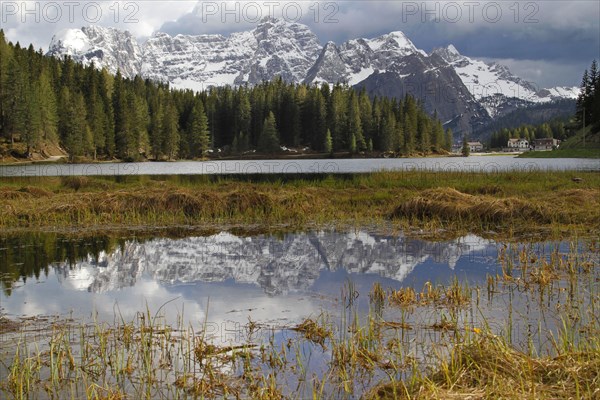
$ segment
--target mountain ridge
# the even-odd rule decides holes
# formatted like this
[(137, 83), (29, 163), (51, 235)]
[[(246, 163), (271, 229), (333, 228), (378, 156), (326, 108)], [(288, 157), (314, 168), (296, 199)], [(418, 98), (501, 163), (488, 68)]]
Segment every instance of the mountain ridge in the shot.
[(576, 98), (579, 88), (558, 87), (538, 90), (535, 85), (511, 73), (507, 67), (494, 63), (487, 63), (462, 55), (453, 45), (435, 49), (429, 54), (417, 48), (403, 32), (396, 31), (369, 39), (361, 38), (349, 40), (339, 45), (329, 42), (322, 46), (317, 36), (305, 25), (268, 17), (260, 21), (254, 30), (232, 33), (228, 36), (213, 34), (172, 36), (158, 31), (141, 45), (128, 31), (96, 26), (61, 31), (53, 37), (47, 54), (56, 57), (69, 56), (85, 65), (93, 63), (99, 68), (105, 68), (112, 73), (119, 71), (126, 77), (132, 78), (136, 75), (170, 84), (174, 88), (200, 91), (212, 86), (257, 84), (279, 77), (288, 82), (311, 84), (346, 84), (367, 90), (370, 95), (400, 97), (409, 94), (421, 100), (428, 112), (435, 113), (455, 132), (471, 132), (516, 109), (564, 98)]

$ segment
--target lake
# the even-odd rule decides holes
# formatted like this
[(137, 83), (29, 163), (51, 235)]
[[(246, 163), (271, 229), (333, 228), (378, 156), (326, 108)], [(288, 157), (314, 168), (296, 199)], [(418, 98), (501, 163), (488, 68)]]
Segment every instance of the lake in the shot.
[(474, 236), (438, 243), (359, 231), (350, 233), (336, 232), (291, 233), (280, 236), (263, 235), (244, 237), (224, 232), (205, 237), (135, 239), (98, 237), (86, 239), (71, 239), (60, 235), (44, 234), (13, 236), (0, 240), (0, 271), (5, 286), (0, 298), (3, 312), (14, 317), (63, 314), (78, 318), (89, 318), (92, 314), (104, 321), (113, 321), (116, 304), (125, 319), (129, 319), (147, 306), (153, 310), (174, 299), (168, 306), (168, 315), (176, 316), (185, 310), (186, 318), (199, 326), (205, 322), (207, 307), (211, 321), (245, 323), (248, 319), (277, 324), (297, 322), (300, 318), (318, 312), (324, 301), (335, 300), (347, 279), (351, 279), (360, 292), (367, 293), (376, 280), (394, 289), (406, 284), (419, 286), (428, 280), (448, 282), (456, 275), (475, 283), (483, 281), (486, 273), (496, 273), (496, 244)]
[[(269, 374), (288, 396), (310, 396), (317, 386), (328, 397), (358, 398), (378, 380), (387, 378), (385, 365), (370, 370), (357, 369), (351, 385), (337, 385), (332, 377), (324, 386), (311, 377), (332, 374), (330, 346), (344, 346), (344, 341), (372, 339), (394, 348), (426, 366), (432, 357), (445, 354), (448, 345), (464, 337), (460, 332), (488, 330), (509, 340), (515, 347), (538, 354), (552, 354), (555, 344), (552, 340), (564, 326), (564, 316), (551, 310), (588, 310), (598, 291), (598, 254), (593, 241), (500, 243), (470, 235), (448, 240), (430, 241), (409, 237), (400, 232), (387, 233), (359, 230), (343, 232), (320, 230), (294, 233), (245, 235), (226, 232), (175, 237), (154, 236), (93, 236), (82, 238), (56, 233), (28, 233), (0, 236), (0, 323), (3, 317), (21, 324), (20, 334), (4, 334), (0, 347), (0, 361), (15, 358), (15, 348), (22, 352), (45, 351), (49, 334), (82, 363), (86, 375), (102, 361), (100, 349), (109, 349), (110, 369), (103, 372), (101, 385), (116, 388), (135, 397), (147, 394), (141, 370), (125, 380), (114, 365), (126, 350), (134, 359), (136, 355), (122, 335), (129, 335), (143, 345), (146, 324), (160, 322), (160, 329), (154, 328), (156, 359), (151, 371), (160, 371), (160, 379), (149, 381), (155, 396), (187, 396), (194, 386), (183, 385), (181, 376), (192, 377), (209, 367), (199, 354), (198, 340), (213, 343), (205, 349), (244, 349), (267, 346), (242, 356), (251, 358), (254, 372)], [(53, 383), (49, 393), (87, 397), (90, 393), (76, 373), (54, 381), (52, 368), (47, 374), (38, 371), (41, 380)], [(247, 377), (248, 363), (236, 364), (236, 358), (227, 356), (213, 373), (220, 374), (221, 384), (234, 376)], [(580, 269), (582, 277), (543, 285), (542, 273), (549, 265), (555, 275), (560, 272), (559, 264)], [(298, 327), (317, 320), (337, 333), (322, 343)], [(573, 332), (585, 332), (586, 316), (573, 321)], [(0, 363), (0, 377), (8, 377), (7, 363)], [(398, 380), (411, 373), (395, 367)], [(405, 295), (419, 293), (420, 304)], [(390, 305), (384, 307), (382, 302), (388, 294)], [(367, 336), (357, 340), (355, 331)], [(368, 334), (373, 323), (380, 327)], [(271, 357), (277, 356), (286, 360), (277, 362)], [(377, 287), (383, 297), (377, 300)], [(212, 396), (223, 393), (201, 392)], [(366, 328), (357, 328), (362, 320)]]
[(554, 171), (563, 170), (596, 171), (600, 170), (600, 159), (525, 159), (508, 156), (472, 156), (467, 158), (457, 157), (415, 158), (340, 159), (298, 160), (231, 160), (125, 163), (77, 164), (46, 164), (6, 165), (0, 166), (0, 177), (29, 177), (85, 175), (89, 176), (100, 175), (210, 175), (233, 174), (312, 174), (335, 173), (365, 173), (385, 170), (408, 171), (421, 170), (444, 171), (504, 172), (509, 171)]

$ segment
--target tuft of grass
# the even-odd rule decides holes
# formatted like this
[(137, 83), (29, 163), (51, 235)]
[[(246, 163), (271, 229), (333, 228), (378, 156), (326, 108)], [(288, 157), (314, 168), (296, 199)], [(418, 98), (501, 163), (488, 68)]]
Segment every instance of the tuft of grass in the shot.
[(300, 333), (307, 339), (325, 348), (326, 340), (331, 338), (333, 334), (330, 328), (329, 328), (324, 324), (320, 324), (312, 319), (308, 318), (298, 325), (291, 329)]
[(366, 395), (364, 399), (432, 399), (469, 398), (473, 399), (496, 398), (514, 399), (531, 398), (565, 399), (570, 398), (596, 398), (600, 393), (600, 349), (562, 354), (555, 357), (535, 357), (516, 350), (499, 337), (486, 335), (471, 343), (454, 347), (449, 357), (440, 363), (436, 372), (429, 376), (410, 382), (399, 381), (381, 384), (373, 389)]
[(436, 188), (427, 190), (421, 194), (405, 202), (397, 207), (392, 214), (392, 217), (413, 217), (430, 219), (435, 218), (446, 221), (457, 219), (467, 221), (481, 222), (486, 224), (491, 223), (505, 222), (517, 219), (524, 221), (536, 221), (540, 223), (547, 223), (552, 221), (552, 217), (545, 208), (530, 201), (514, 197), (504, 198), (495, 198), (484, 195), (470, 195), (451, 188)]

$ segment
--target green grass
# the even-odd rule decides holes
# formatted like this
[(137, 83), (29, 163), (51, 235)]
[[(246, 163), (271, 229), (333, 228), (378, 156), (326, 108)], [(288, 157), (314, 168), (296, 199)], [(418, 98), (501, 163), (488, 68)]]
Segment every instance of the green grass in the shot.
[(596, 148), (571, 148), (561, 149), (550, 151), (532, 151), (520, 154), (518, 157), (521, 158), (591, 158), (596, 159), (600, 158), (600, 147)]
[(591, 158), (596, 159), (600, 158), (600, 131), (594, 132), (591, 125), (584, 129), (581, 129), (571, 137), (561, 143), (559, 149), (551, 151), (529, 151), (518, 156), (521, 158)]

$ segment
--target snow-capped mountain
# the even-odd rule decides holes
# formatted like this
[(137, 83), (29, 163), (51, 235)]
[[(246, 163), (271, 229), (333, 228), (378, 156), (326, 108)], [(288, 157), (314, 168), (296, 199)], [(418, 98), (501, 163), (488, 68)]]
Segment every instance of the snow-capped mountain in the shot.
[(253, 31), (234, 33), (227, 37), (220, 35), (201, 35), (197, 36), (179, 35), (172, 37), (164, 33), (157, 33), (143, 45), (142, 68), (139, 73), (143, 76), (162, 81), (170, 82), (173, 86), (181, 88), (201, 89), (209, 86), (255, 84), (280, 76), (286, 81), (301, 82), (321, 50), (317, 37), (304, 25), (286, 23), (282, 20), (264, 19)]
[(210, 86), (254, 84), (280, 77), (286, 81), (298, 83), (342, 83), (365, 88), (372, 95), (403, 97), (407, 92), (422, 100), (428, 112), (437, 112), (442, 121), (457, 132), (473, 129), (511, 111), (515, 108), (562, 98), (576, 98), (579, 88), (558, 88), (540, 89), (511, 73), (507, 67), (494, 63), (490, 64), (461, 55), (452, 45), (427, 53), (419, 49), (401, 32), (393, 32), (371, 39), (353, 39), (339, 45), (331, 42), (321, 46), (316, 35), (305, 25), (267, 17), (260, 21), (255, 29), (228, 35), (181, 35), (173, 36), (158, 32), (141, 45), (129, 32), (95, 26), (61, 31), (52, 38), (48, 54), (59, 57), (66, 55), (87, 65), (92, 63), (113, 73), (119, 70), (126, 77), (140, 76), (170, 83), (173, 87), (200, 90)]
[(412, 42), (401, 32), (393, 32), (373, 39), (356, 39), (347, 41), (338, 47), (332, 42), (328, 42), (321, 51), (319, 57), (307, 74), (304, 83), (346, 83), (350, 85), (356, 85), (377, 71), (381, 73), (401, 62), (407, 56), (418, 54), (427, 57), (426, 53), (416, 48)]
[(542, 103), (562, 98), (577, 98), (579, 87), (559, 87), (548, 89), (540, 89), (533, 84), (513, 74), (506, 66), (496, 63), (487, 63), (462, 55), (452, 44), (444, 48), (434, 49), (432, 53), (438, 55), (454, 68), (463, 83), (477, 100), (484, 106), (492, 118), (524, 104), (531, 103)]
[(142, 60), (142, 51), (136, 39), (127, 31), (121, 31), (114, 28), (108, 28), (97, 26), (90, 26), (79, 29), (65, 29), (54, 35), (51, 41), (48, 54), (57, 57), (70, 56), (76, 61), (86, 65), (93, 63), (99, 68), (107, 68), (109, 72), (115, 74), (119, 69), (125, 77), (133, 77), (141, 72)]
[(259, 285), (267, 294), (273, 295), (309, 289), (318, 278), (321, 272), (344, 269), (350, 273), (360, 273), (375, 274), (402, 282), (419, 265), (429, 259), (446, 264), (453, 269), (460, 256), (485, 249), (490, 243), (477, 237), (471, 236), (445, 243), (431, 243), (399, 237), (390, 237), (363, 232), (353, 233), (317, 232), (305, 234), (288, 234), (282, 239), (270, 236), (239, 237), (225, 232), (207, 237), (191, 237), (177, 240), (161, 238), (141, 243), (132, 240), (111, 253), (101, 252), (97, 259), (91, 257), (72, 266), (67, 262), (58, 266), (62, 283), (75, 289), (96, 292), (104, 292), (132, 286), (145, 274), (158, 281), (168, 284), (176, 284), (196, 282), (221, 282), (232, 278), (238, 283)]

